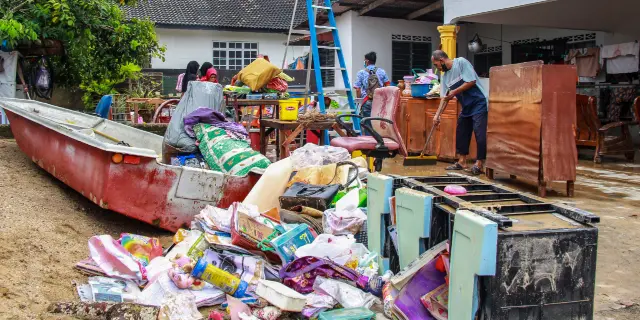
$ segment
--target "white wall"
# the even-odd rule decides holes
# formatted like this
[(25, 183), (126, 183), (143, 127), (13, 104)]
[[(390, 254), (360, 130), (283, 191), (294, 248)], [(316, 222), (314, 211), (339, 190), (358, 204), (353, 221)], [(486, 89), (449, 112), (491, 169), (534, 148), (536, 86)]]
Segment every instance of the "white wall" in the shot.
[[(161, 44), (166, 45), (167, 49), (164, 62), (159, 59), (152, 59), (152, 68), (159, 69), (184, 69), (189, 61), (195, 60), (201, 64), (204, 62), (211, 62), (213, 54), (213, 41), (229, 41), (258, 42), (258, 50), (260, 54), (268, 55), (272, 63), (280, 67), (284, 56), (285, 44), (287, 38), (286, 34), (263, 33), (251, 32), (236, 32), (209, 30), (197, 30), (175, 29), (156, 28), (158, 39)], [(303, 55), (303, 51), (309, 51), (303, 47), (289, 47), (287, 61), (291, 61), (294, 58)]]
[[(440, 43), (440, 38), (436, 27), (442, 24), (437, 23), (361, 16), (356, 12), (351, 11), (342, 15), (337, 18), (339, 33), (344, 51), (347, 68), (349, 73), (352, 86), (357, 72), (363, 68), (364, 56), (367, 52), (375, 51), (377, 54), (377, 67), (384, 69), (390, 77), (392, 70), (392, 35), (396, 34), (416, 36), (424, 36), (431, 37), (432, 48), (436, 50)], [(336, 74), (336, 86), (343, 86), (341, 77)], [(399, 79), (390, 79), (393, 81)], [(349, 30), (351, 34), (348, 35)]]
[(454, 23), (458, 18), (463, 17), (471, 16), (479, 14), (523, 6), (554, 0), (444, 0), (444, 20), (446, 24)]

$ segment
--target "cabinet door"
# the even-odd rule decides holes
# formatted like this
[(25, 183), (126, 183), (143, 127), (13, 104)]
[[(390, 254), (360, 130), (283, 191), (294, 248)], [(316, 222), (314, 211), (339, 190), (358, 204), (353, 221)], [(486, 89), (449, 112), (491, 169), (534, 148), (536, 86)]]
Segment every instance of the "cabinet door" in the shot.
[(456, 159), (456, 147), (455, 143), (456, 141), (457, 115), (450, 112), (444, 112), (441, 117), (441, 123), (439, 129), (439, 149), (440, 153), (438, 154), (439, 158), (450, 160)]
[(407, 148), (409, 153), (419, 153), (423, 148), (426, 138), (427, 131), (426, 128), (426, 99), (409, 99), (407, 105)]

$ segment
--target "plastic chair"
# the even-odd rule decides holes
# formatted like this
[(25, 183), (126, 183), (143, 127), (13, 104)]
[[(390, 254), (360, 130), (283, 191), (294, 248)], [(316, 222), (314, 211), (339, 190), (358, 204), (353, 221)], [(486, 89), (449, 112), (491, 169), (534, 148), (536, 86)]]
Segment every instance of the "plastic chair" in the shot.
[[(358, 115), (341, 115), (337, 117), (337, 123), (347, 132), (347, 136), (335, 138), (330, 143), (332, 146), (345, 148), (351, 153), (357, 150), (361, 152), (368, 157), (374, 158), (374, 169), (378, 172), (382, 170), (382, 163), (385, 158), (393, 158), (399, 153), (404, 156), (408, 154), (401, 137), (399, 129), (394, 121), (400, 104), (401, 90), (396, 87), (383, 87), (375, 90), (372, 108), (371, 117), (365, 117)], [(346, 117), (360, 118), (361, 128), (366, 131), (369, 135), (365, 136), (358, 136), (356, 132), (341, 120)]]

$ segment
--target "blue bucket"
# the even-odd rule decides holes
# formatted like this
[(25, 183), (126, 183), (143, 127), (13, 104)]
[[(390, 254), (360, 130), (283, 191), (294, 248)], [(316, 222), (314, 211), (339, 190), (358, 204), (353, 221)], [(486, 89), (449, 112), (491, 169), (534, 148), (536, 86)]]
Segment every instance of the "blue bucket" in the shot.
[(433, 85), (431, 84), (417, 84), (413, 83), (412, 85), (411, 83), (411, 93), (412, 97), (421, 98), (425, 98), (426, 94), (432, 89)]

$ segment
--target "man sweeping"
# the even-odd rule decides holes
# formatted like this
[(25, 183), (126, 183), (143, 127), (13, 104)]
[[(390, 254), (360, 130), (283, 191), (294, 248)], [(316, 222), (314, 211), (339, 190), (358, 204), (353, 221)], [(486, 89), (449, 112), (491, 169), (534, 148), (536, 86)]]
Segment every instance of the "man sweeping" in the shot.
[[(458, 118), (456, 133), (456, 151), (459, 156), (459, 161), (445, 169), (450, 170), (465, 170), (472, 134), (475, 133), (477, 145), (477, 158), (475, 163), (468, 171), (474, 175), (483, 174), (483, 166), (486, 159), (486, 147), (488, 104), (488, 95), (486, 89), (480, 84), (478, 76), (470, 62), (462, 57), (451, 60), (443, 50), (435, 50), (432, 55), (432, 64), (443, 73), (441, 84), (443, 93), (447, 93), (443, 100), (448, 101), (456, 97), (463, 108)], [(440, 123), (440, 116), (448, 104), (444, 103), (440, 108), (433, 120), (435, 126)]]

